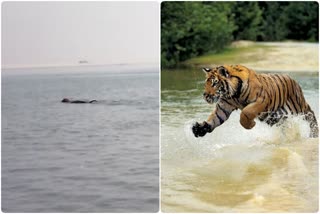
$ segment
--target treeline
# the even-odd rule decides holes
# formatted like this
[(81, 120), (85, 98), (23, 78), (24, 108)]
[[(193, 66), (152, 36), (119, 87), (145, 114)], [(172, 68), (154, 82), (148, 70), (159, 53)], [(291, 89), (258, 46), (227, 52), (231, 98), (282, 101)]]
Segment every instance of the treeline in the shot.
[(245, 2), (241, 1), (235, 2), (185, 2), (162, 2), (161, 7), (161, 61), (162, 67), (171, 67), (184, 60), (210, 52), (214, 53), (220, 51), (228, 45), (234, 40), (271, 41), (294, 40), (299, 40), (317, 42), (319, 33), (319, 23), (318, 2), (275, 2), (271, 1), (265, 2)]

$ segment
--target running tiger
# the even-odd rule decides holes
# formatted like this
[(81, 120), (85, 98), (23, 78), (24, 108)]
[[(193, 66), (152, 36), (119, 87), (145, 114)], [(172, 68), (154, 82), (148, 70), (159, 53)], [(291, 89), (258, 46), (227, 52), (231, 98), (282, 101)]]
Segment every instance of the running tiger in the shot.
[(206, 74), (205, 91), (202, 96), (209, 104), (216, 103), (216, 107), (207, 120), (201, 123), (196, 122), (191, 129), (196, 137), (203, 136), (207, 133), (211, 133), (214, 129), (224, 123), (229, 117), (232, 112), (237, 109), (241, 109), (240, 119), (240, 123), (244, 128), (249, 129), (253, 128), (256, 124), (254, 120), (257, 116), (260, 121), (264, 121), (271, 126), (280, 122), (287, 118), (287, 115), (291, 114), (295, 115), (300, 114), (304, 114), (304, 119), (308, 121), (310, 125), (310, 137), (318, 137), (318, 126), (316, 118), (313, 112), (304, 97), (301, 88), (295, 80), (291, 79), (288, 75), (270, 74), (259, 74), (252, 70), (240, 65), (218, 66), (214, 69), (206, 68), (202, 69)]

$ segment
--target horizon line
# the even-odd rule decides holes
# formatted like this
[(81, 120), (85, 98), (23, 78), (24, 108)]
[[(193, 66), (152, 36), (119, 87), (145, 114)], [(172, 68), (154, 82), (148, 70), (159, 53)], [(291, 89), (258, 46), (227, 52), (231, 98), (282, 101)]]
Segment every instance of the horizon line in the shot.
[(132, 65), (135, 66), (142, 65), (140, 66), (147, 65), (159, 65), (159, 62), (138, 62), (134, 63), (120, 63), (104, 64), (100, 63), (94, 64), (87, 63), (83, 64), (46, 64), (28, 65), (1, 65), (1, 70), (21, 69), (29, 69), (48, 68), (53, 68), (72, 67), (85, 67), (104, 66), (128, 66)]

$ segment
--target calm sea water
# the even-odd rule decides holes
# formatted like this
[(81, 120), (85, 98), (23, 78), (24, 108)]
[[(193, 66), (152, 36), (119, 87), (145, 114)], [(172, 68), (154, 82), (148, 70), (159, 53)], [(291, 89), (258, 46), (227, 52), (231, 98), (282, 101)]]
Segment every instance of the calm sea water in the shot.
[[(319, 201), (318, 154), (319, 138), (313, 139), (308, 138), (309, 130), (307, 122), (298, 117), (292, 117), (281, 127), (271, 127), (258, 121), (255, 127), (248, 131), (239, 124), (240, 111), (233, 112), (228, 121), (203, 138), (195, 138), (192, 133), (191, 126), (196, 121), (202, 122), (208, 117), (214, 106), (206, 103), (202, 98), (204, 79), (203, 71), (191, 70), (163, 71), (161, 75), (161, 180), (161, 208), (163, 212), (317, 212)], [(319, 120), (319, 86), (318, 73), (305, 74), (291, 73), (290, 75), (300, 83), (307, 100)]]
[[(159, 75), (157, 71), (135, 72), (119, 72), (61, 73), (39, 74), (2, 75), (2, 212), (157, 212), (159, 208)], [(64, 97), (99, 100), (97, 104), (68, 104), (59, 102)]]

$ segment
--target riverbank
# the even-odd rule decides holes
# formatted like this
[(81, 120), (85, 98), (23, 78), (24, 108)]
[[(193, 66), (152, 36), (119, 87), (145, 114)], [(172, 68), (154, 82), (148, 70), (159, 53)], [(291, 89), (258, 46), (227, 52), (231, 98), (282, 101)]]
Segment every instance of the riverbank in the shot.
[(217, 54), (210, 54), (190, 59), (182, 63), (184, 65), (198, 67), (212, 67), (224, 64), (241, 64), (260, 72), (273, 72), (277, 71), (290, 72), (318, 72), (319, 62), (319, 43), (293, 42), (262, 42), (236, 41), (231, 46), (221, 53)]

